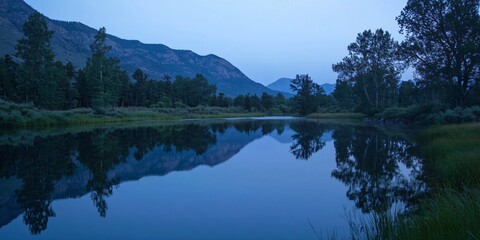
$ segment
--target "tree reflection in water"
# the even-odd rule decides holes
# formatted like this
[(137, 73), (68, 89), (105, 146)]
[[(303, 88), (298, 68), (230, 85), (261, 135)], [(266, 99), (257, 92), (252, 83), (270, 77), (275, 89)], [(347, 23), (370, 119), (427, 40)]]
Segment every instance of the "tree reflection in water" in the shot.
[(336, 152), (336, 162), (337, 168), (332, 172), (332, 176), (348, 186), (347, 197), (355, 203), (357, 208), (361, 209), (364, 213), (368, 213), (372, 211), (381, 212), (388, 210), (396, 203), (403, 203), (406, 211), (426, 192), (426, 184), (421, 180), (423, 167), (419, 158), (415, 156), (413, 144), (400, 137), (394, 136), (390, 136), (371, 127), (366, 128), (337, 127), (334, 132), (333, 135)]
[(292, 137), (293, 143), (290, 148), (291, 153), (297, 158), (295, 159), (307, 160), (315, 153), (322, 149), (325, 146), (326, 142), (322, 140), (322, 136), (325, 130), (325, 126), (312, 121), (298, 121), (291, 123), (290, 128), (296, 132)]
[(78, 133), (44, 137), (22, 138), (15, 142), (0, 145), (0, 154), (5, 161), (0, 161), (0, 178), (16, 177), (22, 180), (22, 186), (17, 192), (17, 202), (23, 213), (24, 223), (28, 225), (32, 234), (39, 234), (47, 228), (49, 218), (56, 216), (51, 206), (55, 182), (74, 173), (75, 166), (82, 166), (88, 169), (90, 177), (85, 187), (98, 211), (101, 217), (105, 217), (108, 209), (106, 198), (112, 195), (114, 187), (120, 183), (120, 179), (109, 175), (110, 171), (118, 164), (126, 162), (132, 150), (134, 158), (139, 161), (149, 152), (156, 148), (161, 148), (167, 152), (174, 151), (179, 152), (192, 150), (199, 155), (205, 153), (209, 147), (216, 144), (216, 135), (209, 126), (191, 124), (185, 125), (113, 129), (100, 129)]
[[(247, 139), (247, 144), (260, 136), (275, 133), (281, 136), (289, 126), (294, 132), (290, 151), (296, 159), (308, 160), (325, 146), (326, 142), (322, 138), (325, 132), (333, 130), (336, 166), (331, 175), (348, 187), (347, 195), (363, 212), (382, 211), (389, 208), (396, 202), (403, 202), (408, 206), (425, 191), (425, 184), (418, 180), (422, 173), (422, 165), (413, 153), (414, 146), (403, 138), (388, 135), (373, 128), (321, 124), (314, 121), (262, 121), (247, 120), (241, 121), (171, 125), (148, 127), (101, 129), (49, 136), (22, 137), (18, 140), (0, 144), (0, 178), (16, 177), (22, 181), (20, 189), (16, 191), (18, 205), (23, 213), (23, 220), (33, 234), (39, 234), (47, 228), (49, 218), (56, 215), (51, 206), (56, 182), (63, 178), (68, 178), (78, 169), (87, 169), (89, 176), (88, 182), (82, 182), (82, 187), (88, 192), (101, 217), (106, 217), (108, 208), (107, 200), (113, 193), (115, 188), (120, 182), (120, 178), (114, 174), (116, 166), (127, 162), (132, 157), (134, 162), (143, 160), (146, 155), (154, 150), (161, 150), (165, 154), (172, 152), (178, 155), (183, 152), (188, 156), (190, 151), (198, 156), (202, 155), (200, 162), (179, 158), (175, 159), (178, 169), (187, 170), (203, 164), (215, 164), (208, 150), (217, 144), (217, 138), (223, 135), (229, 129), (235, 130), (235, 138), (229, 140)], [(412, 170), (410, 175), (404, 174), (404, 169)], [(165, 174), (175, 169), (167, 168)]]
[(12, 153), (16, 159), (16, 163), (13, 167), (17, 177), (23, 180), (23, 187), (16, 192), (18, 205), (24, 213), (23, 218), (24, 222), (28, 225), (32, 234), (38, 234), (47, 229), (48, 219), (55, 215), (51, 205), (52, 200), (51, 195), (54, 190), (54, 182), (73, 173), (74, 166), (71, 160), (71, 142), (68, 138), (58, 137), (45, 138), (37, 137), (30, 143), (26, 143), (16, 148)]

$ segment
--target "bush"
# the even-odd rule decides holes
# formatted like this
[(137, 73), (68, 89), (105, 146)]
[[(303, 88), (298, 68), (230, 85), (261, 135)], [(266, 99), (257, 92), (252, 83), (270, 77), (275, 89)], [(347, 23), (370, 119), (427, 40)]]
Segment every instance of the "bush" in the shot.
[(459, 107), (453, 109), (449, 109), (439, 113), (433, 113), (429, 115), (426, 119), (428, 124), (454, 124), (472, 122), (480, 121), (480, 106), (476, 106), (472, 107), (463, 109)]

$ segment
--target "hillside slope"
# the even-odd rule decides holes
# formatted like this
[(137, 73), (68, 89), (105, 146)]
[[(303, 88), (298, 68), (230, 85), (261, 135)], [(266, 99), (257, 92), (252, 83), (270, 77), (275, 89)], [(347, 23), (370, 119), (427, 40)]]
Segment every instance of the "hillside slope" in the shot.
[[(161, 44), (144, 44), (139, 41), (123, 39), (110, 35), (107, 44), (112, 45), (112, 55), (120, 59), (122, 67), (126, 69), (131, 75), (136, 68), (140, 68), (153, 79), (162, 79), (165, 74), (174, 77), (179, 75), (192, 77), (198, 73), (202, 74), (212, 83), (217, 85), (218, 92), (222, 92), (229, 96), (250, 93), (259, 95), (265, 91), (275, 95), (277, 92), (251, 80), (237, 68), (224, 59), (214, 55), (201, 56), (189, 50), (175, 50)], [(89, 46), (97, 30), (77, 22), (67, 22), (47, 19), (49, 27), (54, 32), (52, 43), (57, 59), (64, 62), (71, 61), (78, 67), (83, 67), (87, 58), (90, 54)], [(22, 0), (0, 0), (0, 55), (9, 54), (14, 54), (17, 40), (23, 37), (22, 26), (29, 15), (36, 11)]]

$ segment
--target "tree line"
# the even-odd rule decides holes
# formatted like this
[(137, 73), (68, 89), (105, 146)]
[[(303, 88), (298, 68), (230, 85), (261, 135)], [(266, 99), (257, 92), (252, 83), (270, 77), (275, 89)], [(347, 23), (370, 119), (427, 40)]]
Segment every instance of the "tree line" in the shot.
[[(332, 105), (344, 111), (354, 111), (373, 115), (392, 108), (418, 107), (411, 115), (420, 114), (423, 109), (432, 109), (436, 111), (448, 109), (464, 109), (476, 106), (475, 112), (480, 116), (480, 92), (480, 0), (410, 0), (396, 19), (405, 38), (401, 43), (395, 41), (390, 33), (382, 29), (368, 30), (358, 34), (356, 40), (348, 46), (348, 55), (331, 67), (338, 75), (335, 89), (330, 99), (321, 96), (321, 89), (306, 75), (299, 75), (292, 83), (291, 89), (297, 92), (295, 99), (296, 107), (302, 115), (317, 111), (323, 104)], [(409, 68), (414, 68), (413, 80), (401, 81), (402, 73)], [(465, 114), (471, 115), (472, 111)]]
[[(433, 103), (442, 105), (446, 108), (462, 108), (480, 105), (480, 29), (479, 0), (409, 0), (406, 6), (396, 19), (400, 27), (400, 33), (404, 34), (405, 38), (400, 44), (394, 40), (389, 32), (379, 29), (375, 31), (367, 30), (358, 35), (355, 42), (348, 46), (348, 55), (340, 62), (333, 65), (333, 70), (338, 73), (337, 85), (333, 95), (337, 104), (343, 107), (366, 113), (377, 113), (389, 107), (404, 107), (421, 104)], [(402, 72), (408, 67), (413, 67), (415, 71), (413, 80), (405, 81), (400, 81)]]
[[(7, 55), (0, 59), (0, 98), (19, 103), (33, 102), (35, 106), (46, 109), (68, 109), (80, 107), (99, 109), (109, 107), (163, 107), (167, 108), (204, 106), (237, 107), (247, 111), (273, 111), (285, 113), (297, 112), (303, 116), (327, 108), (375, 114), (390, 108), (404, 108), (414, 106), (428, 106), (440, 109), (461, 109), (480, 105), (480, 0), (410, 0), (396, 19), (405, 38), (401, 43), (395, 41), (390, 33), (382, 29), (368, 30), (358, 34), (356, 40), (348, 46), (348, 55), (331, 67), (338, 74), (336, 87), (332, 95), (326, 95), (323, 89), (307, 75), (298, 75), (291, 83), (291, 89), (297, 94), (289, 100), (280, 94), (274, 97), (266, 92), (259, 96), (246, 94), (232, 98), (216, 92), (216, 87), (200, 74), (192, 78), (180, 76), (174, 78), (166, 76), (158, 81), (150, 79), (141, 69), (137, 69), (131, 77), (119, 65), (119, 60), (110, 56), (111, 47), (106, 44), (107, 37), (105, 28), (100, 29), (90, 46), (91, 54), (83, 69), (75, 69), (74, 64), (55, 61), (51, 43), (52, 33), (48, 28), (44, 18), (39, 12), (30, 15), (23, 27), (25, 37), (18, 41), (16, 57), (22, 60), (17, 63), (13, 57)], [(402, 73), (411, 66), (415, 71), (413, 80), (401, 81)]]
[(66, 110), (74, 108), (88, 108), (101, 109), (113, 107), (157, 107), (168, 108), (206, 106), (229, 107), (237, 107), (249, 111), (269, 111), (273, 108), (286, 113), (290, 108), (289, 103), (282, 94), (274, 96), (265, 92), (260, 96), (247, 94), (231, 98), (222, 93), (218, 93), (215, 85), (210, 83), (203, 75), (199, 74), (192, 78), (181, 76), (177, 76), (173, 79), (166, 74), (163, 79), (158, 80), (150, 79), (140, 68), (136, 69), (130, 78), (127, 72), (121, 68), (119, 60), (110, 56), (111, 46), (107, 46), (107, 34), (105, 28), (100, 28), (90, 46), (91, 55), (87, 60), (84, 68), (78, 69), (70, 62), (65, 64), (56, 60), (51, 43), (53, 32), (49, 30), (44, 16), (37, 12), (29, 16), (23, 27), (25, 37), (18, 41), (16, 56), (20, 61), (9, 55), (0, 58), (0, 98), (17, 103), (32, 103), (37, 107), (44, 109), (61, 110)]

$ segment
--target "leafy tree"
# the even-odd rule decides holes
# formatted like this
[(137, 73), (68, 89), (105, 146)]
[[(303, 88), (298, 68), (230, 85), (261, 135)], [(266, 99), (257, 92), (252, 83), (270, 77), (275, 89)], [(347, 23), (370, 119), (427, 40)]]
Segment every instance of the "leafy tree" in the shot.
[[(357, 108), (365, 113), (380, 111), (386, 107), (393, 105), (396, 101), (397, 87), (400, 78), (400, 74), (404, 67), (397, 54), (398, 43), (394, 41), (388, 32), (379, 29), (374, 32), (367, 30), (357, 36), (356, 41), (348, 46), (349, 55), (342, 60), (342, 62), (333, 65), (333, 70), (339, 74), (338, 81), (347, 81), (353, 88), (357, 103)], [(345, 88), (346, 85), (339, 85)]]
[(353, 92), (353, 87), (351, 83), (352, 82), (347, 81), (337, 80), (337, 82), (334, 90), (332, 94), (338, 106), (339, 106), (346, 109), (351, 109), (354, 107), (355, 103), (355, 96)]
[(296, 107), (301, 115), (306, 115), (312, 113), (316, 111), (320, 104), (320, 99), (321, 95), (325, 95), (323, 88), (312, 80), (307, 73), (307, 75), (297, 75), (295, 79), (292, 80), (290, 86), (293, 91), (297, 93), (294, 99)]
[(401, 29), (401, 33), (405, 33), (405, 40), (401, 45), (402, 54), (415, 68), (420, 77), (417, 81), (423, 90), (431, 93), (432, 100), (439, 99), (456, 106), (466, 106), (469, 94), (477, 83), (478, 86), (480, 79), (480, 18), (479, 14), (480, 0), (409, 0), (397, 20)]
[(40, 13), (36, 12), (29, 16), (24, 25), (23, 30), (25, 37), (19, 40), (17, 46), (17, 56), (23, 59), (23, 80), (21, 85), (24, 101), (25, 102), (32, 101), (37, 105), (41, 107), (49, 107), (51, 104), (52, 97), (55, 93), (55, 81), (49, 75), (54, 62), (54, 54), (51, 45), (51, 39), (53, 32), (49, 30), (44, 17)]
[(100, 28), (94, 39), (94, 42), (89, 46), (92, 53), (91, 57), (87, 59), (85, 70), (85, 74), (90, 95), (92, 107), (96, 108), (111, 107), (117, 104), (120, 97), (121, 87), (120, 76), (124, 73), (119, 66), (119, 62), (116, 58), (108, 57), (107, 55), (111, 49), (111, 46), (106, 45), (107, 34), (105, 28)]

